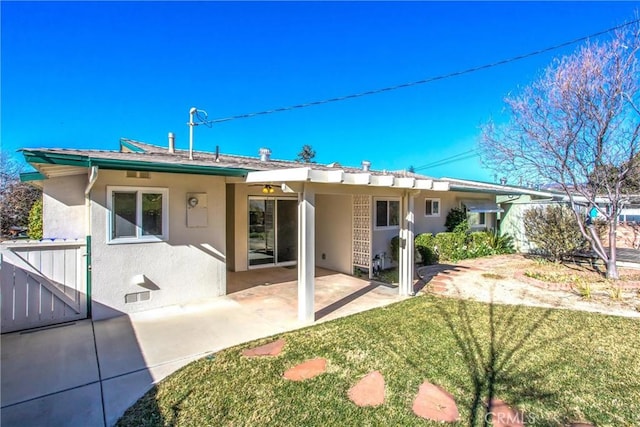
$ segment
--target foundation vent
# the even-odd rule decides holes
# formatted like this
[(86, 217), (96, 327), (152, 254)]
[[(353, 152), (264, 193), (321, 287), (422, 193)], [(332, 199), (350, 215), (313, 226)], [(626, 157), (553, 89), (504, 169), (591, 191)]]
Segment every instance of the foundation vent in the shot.
[(125, 303), (130, 303), (141, 302), (150, 300), (150, 291), (144, 291), (142, 292), (126, 294), (125, 297)]

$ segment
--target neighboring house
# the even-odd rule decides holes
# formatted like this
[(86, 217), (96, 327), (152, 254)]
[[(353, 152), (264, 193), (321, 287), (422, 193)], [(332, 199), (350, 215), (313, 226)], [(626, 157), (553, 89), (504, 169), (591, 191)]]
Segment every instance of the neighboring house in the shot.
[[(398, 234), (404, 241), (412, 241), (415, 234), (441, 232), (448, 212), (454, 207), (466, 207), (474, 228), (495, 228), (501, 208), (496, 204), (496, 195), (522, 193), (523, 189), (451, 179), (438, 180), (414, 174), (371, 171), (366, 161), (362, 168), (349, 168), (334, 164), (328, 166), (270, 159), (270, 150), (260, 149), (260, 158), (199, 152), (175, 150), (171, 138), (168, 148), (122, 139), (119, 151), (56, 149), (23, 149), (24, 158), (38, 171), (24, 175), (23, 179), (35, 181), (43, 190), (43, 231), (45, 240), (84, 239), (91, 256), (89, 310), (95, 319), (225, 295), (227, 272), (297, 264), (299, 320), (313, 322), (314, 275), (316, 266), (350, 274), (357, 268), (372, 270), (372, 261), (376, 256), (390, 263), (389, 241)], [(412, 294), (414, 266), (413, 245), (401, 244), (399, 294)]]

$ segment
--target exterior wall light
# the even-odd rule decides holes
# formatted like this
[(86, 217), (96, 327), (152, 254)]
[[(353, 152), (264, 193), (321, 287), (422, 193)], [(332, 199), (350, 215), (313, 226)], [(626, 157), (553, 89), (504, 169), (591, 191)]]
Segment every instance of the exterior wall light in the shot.
[(264, 185), (262, 189), (262, 193), (266, 194), (270, 194), (274, 193), (275, 189), (270, 185)]

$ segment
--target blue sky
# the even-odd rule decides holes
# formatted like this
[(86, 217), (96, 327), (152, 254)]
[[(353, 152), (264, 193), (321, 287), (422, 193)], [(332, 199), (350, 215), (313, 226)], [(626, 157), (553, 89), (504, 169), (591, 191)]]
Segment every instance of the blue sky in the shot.
[[(523, 54), (606, 29), (633, 19), (640, 2), (286, 2), (1, 2), (1, 138), (3, 150), (39, 147), (116, 149), (121, 136), (164, 146), (169, 131), (174, 131), (178, 148), (188, 148), (188, 113), (191, 106), (206, 110), (212, 119), (325, 99), (428, 78)], [(500, 115), (505, 95), (533, 81), (553, 57), (573, 52), (573, 46), (488, 70), (362, 98), (195, 128), (195, 149), (213, 151), (218, 144), (222, 152), (257, 156), (259, 147), (270, 147), (274, 158), (293, 159), (305, 143), (314, 147), (318, 162), (357, 166), (366, 158), (375, 169), (395, 170), (422, 166), (475, 149), (480, 124)], [(427, 175), (494, 181), (494, 172), (482, 169), (478, 156), (417, 171)]]

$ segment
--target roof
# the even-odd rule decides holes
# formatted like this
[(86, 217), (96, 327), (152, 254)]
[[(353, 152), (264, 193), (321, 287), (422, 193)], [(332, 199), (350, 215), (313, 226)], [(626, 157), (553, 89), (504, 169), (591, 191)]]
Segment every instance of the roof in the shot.
[(440, 179), (450, 182), (450, 190), (454, 191), (478, 193), (486, 193), (498, 195), (528, 195), (540, 198), (555, 198), (560, 196), (565, 193), (560, 193), (553, 191), (538, 190), (526, 187), (512, 186), (476, 181), (464, 180), (444, 177)]
[(243, 177), (249, 182), (298, 182), (305, 181), (323, 183), (338, 183), (360, 185), (385, 186), (401, 188), (428, 189), (445, 191), (449, 188), (447, 182), (434, 182), (433, 178), (401, 171), (392, 172), (360, 169), (352, 167), (344, 167), (337, 163), (327, 165), (275, 159), (261, 160), (260, 158), (202, 151), (194, 151), (190, 160), (188, 150), (175, 150), (172, 154), (168, 148), (123, 138), (120, 142), (120, 151), (64, 149), (59, 148), (45, 149), (25, 149), (21, 150), (26, 160), (36, 168), (37, 172), (26, 173), (21, 176), (24, 181), (32, 180), (36, 181), (59, 176), (85, 174), (87, 168), (96, 166), (101, 169), (148, 171)]
[(191, 160), (189, 150), (176, 149), (171, 153), (168, 148), (129, 139), (121, 138), (119, 150), (72, 149), (48, 148), (21, 150), (25, 158), (37, 171), (24, 174), (20, 178), (25, 181), (39, 181), (52, 177), (84, 174), (88, 168), (95, 167), (108, 170), (129, 170), (242, 177), (248, 182), (309, 182), (380, 186), (421, 190), (454, 191), (501, 195), (526, 194), (540, 198), (559, 197), (555, 192), (450, 178), (435, 179), (427, 176), (403, 171), (392, 171), (366, 170), (354, 167), (345, 167), (336, 162), (326, 165), (274, 159), (262, 160), (258, 157), (200, 151), (194, 151)]
[[(320, 177), (318, 173), (336, 171), (351, 175), (366, 172), (359, 168), (344, 167), (336, 163), (326, 165), (274, 159), (264, 160), (254, 157), (199, 151), (193, 151), (193, 160), (189, 159), (189, 150), (176, 150), (172, 154), (168, 148), (123, 138), (120, 142), (120, 151), (69, 149), (25, 149), (21, 150), (26, 160), (36, 168), (37, 172), (26, 173), (22, 176), (22, 180), (40, 180), (52, 177), (85, 173), (87, 168), (96, 166), (101, 169), (151, 171), (246, 177), (250, 172), (285, 171), (304, 168), (314, 171), (314, 178)], [(370, 170), (365, 173), (375, 177), (387, 177), (418, 180), (434, 180), (431, 178), (405, 172), (393, 172)], [(373, 181), (388, 182), (384, 178)]]

